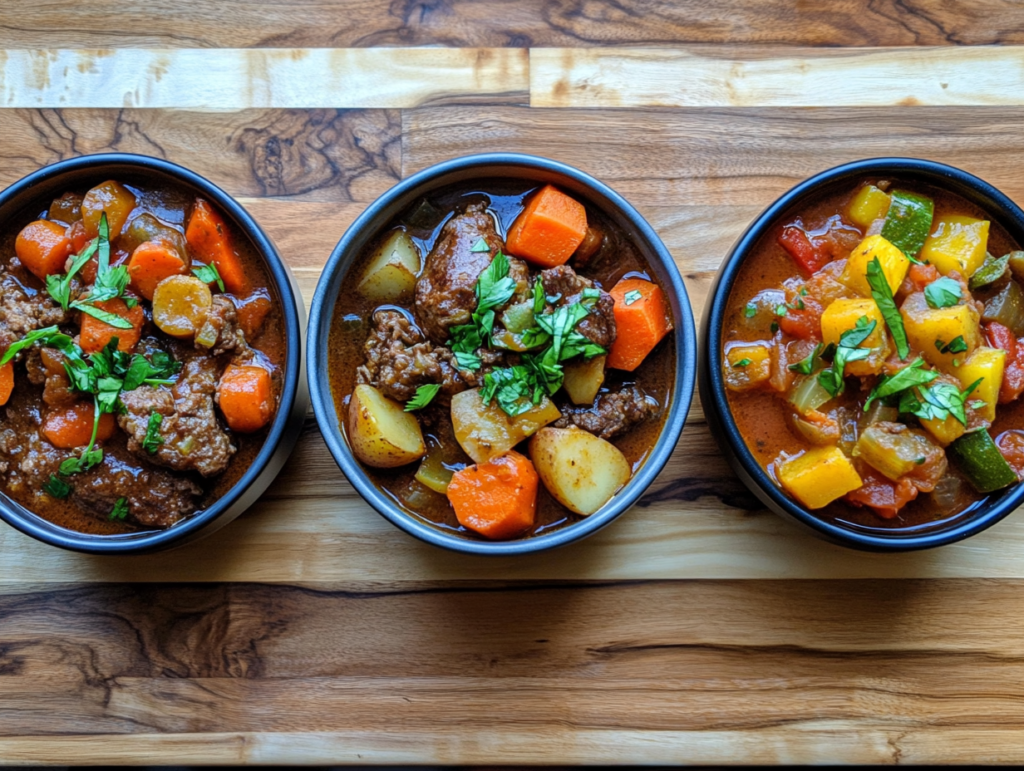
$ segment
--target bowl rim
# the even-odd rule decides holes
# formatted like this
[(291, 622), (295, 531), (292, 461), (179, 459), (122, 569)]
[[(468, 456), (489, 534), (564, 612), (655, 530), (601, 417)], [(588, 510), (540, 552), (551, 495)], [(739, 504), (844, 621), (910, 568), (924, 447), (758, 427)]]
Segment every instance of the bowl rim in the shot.
[[(519, 153), (485, 153), (458, 157), (427, 167), (396, 184), (365, 209), (344, 234), (325, 265), (313, 297), (307, 339), (307, 371), (313, 409), (326, 444), (342, 472), (367, 503), (392, 524), (426, 543), (460, 553), (496, 556), (520, 555), (563, 546), (599, 531), (634, 504), (662, 470), (674, 450), (692, 402), (696, 370), (696, 335), (692, 311), (682, 278), (672, 256), (648, 222), (614, 190), (583, 171), (551, 159)], [(641, 467), (624, 489), (598, 512), (574, 524), (540, 535), (512, 541), (488, 541), (471, 539), (441, 530), (403, 511), (373, 484), (352, 455), (340, 428), (328, 376), (326, 350), (336, 299), (342, 280), (361, 249), (393, 219), (392, 206), (403, 207), (425, 191), (477, 178), (512, 177), (533, 174), (539, 183), (543, 175), (564, 180), (585, 191), (593, 206), (614, 211), (630, 226), (631, 234), (659, 263), (657, 273), (669, 292), (675, 322), (676, 372), (670, 408), (658, 440)]]
[[(276, 416), (257, 455), (238, 481), (208, 508), (163, 530), (111, 535), (79, 533), (48, 521), (0, 493), (0, 518), (13, 527), (45, 543), (70, 550), (94, 554), (137, 554), (165, 549), (207, 534), (235, 519), (254, 501), (250, 501), (236, 511), (228, 510), (261, 481), (263, 488), (256, 491), (257, 497), (277, 474), (268, 479), (260, 479), (278, 453), (284, 448), (285, 456), (279, 459), (278, 470), (292, 450), (302, 426), (294, 426), (297, 409), (305, 413), (306, 390), (302, 371), (304, 307), (301, 296), (287, 266), (271, 241), (254, 219), (233, 197), (202, 176), (182, 166), (156, 157), (126, 153), (100, 153), (61, 160), (30, 173), (0, 192), (0, 208), (9, 204), (25, 209), (30, 206), (35, 186), (70, 173), (86, 174), (95, 168), (97, 175), (106, 176), (109, 167), (122, 167), (110, 172), (110, 176), (125, 173), (138, 175), (154, 171), (210, 199), (252, 245), (253, 249), (263, 260), (281, 302), (287, 348), (284, 366), (284, 384)], [(16, 203), (23, 196), (26, 203)]]
[(952, 191), (980, 207), (1019, 242), (1024, 244), (1024, 211), (994, 186), (961, 169), (930, 160), (904, 157), (876, 157), (849, 162), (824, 170), (793, 187), (777, 199), (753, 221), (734, 244), (719, 271), (708, 297), (700, 333), (703, 363), (700, 374), (700, 393), (717, 441), (730, 463), (749, 489), (770, 509), (811, 529), (816, 534), (841, 545), (868, 551), (897, 552), (932, 548), (960, 541), (992, 526), (1013, 511), (1024, 499), (1024, 483), (1019, 483), (981, 508), (977, 514), (949, 527), (928, 532), (885, 535), (860, 532), (842, 527), (819, 518), (785, 494), (771, 479), (753, 456), (739, 432), (728, 405), (721, 369), (721, 340), (726, 305), (741, 266), (763, 236), (787, 213), (826, 187), (864, 177), (890, 174), (937, 186), (952, 184), (959, 189)]

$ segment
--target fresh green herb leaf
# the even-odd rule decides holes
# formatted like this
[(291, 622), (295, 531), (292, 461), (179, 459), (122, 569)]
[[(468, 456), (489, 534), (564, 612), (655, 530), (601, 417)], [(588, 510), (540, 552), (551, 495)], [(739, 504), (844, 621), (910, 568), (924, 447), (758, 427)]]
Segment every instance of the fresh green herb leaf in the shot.
[(630, 290), (625, 293), (624, 298), (624, 302), (627, 307), (638, 301), (642, 299), (642, 293), (638, 290)]
[(488, 310), (499, 307), (507, 303), (514, 293), (516, 286), (515, 281), (508, 276), (510, 265), (507, 257), (503, 253), (498, 252), (487, 269), (482, 272), (475, 287), (478, 300), (477, 314), (481, 314)]
[(478, 253), (489, 252), (490, 248), (487, 243), (485, 239), (481, 237), (470, 247), (470, 251), (474, 253)]
[(809, 293), (806, 287), (802, 287), (799, 291), (799, 295), (802, 297), (806, 297)]
[(775, 334), (779, 331), (779, 325), (777, 322), (773, 321), (770, 326), (771, 333), (774, 335)]
[(930, 383), (938, 377), (938, 373), (924, 369), (925, 361), (919, 357), (910, 364), (891, 376), (885, 376), (870, 393), (864, 405), (864, 411), (867, 412), (872, 402), (876, 399), (888, 397), (910, 388)]
[(839, 396), (845, 389), (845, 365), (850, 362), (865, 359), (871, 354), (871, 349), (859, 347), (876, 328), (877, 322), (862, 315), (857, 321), (854, 328), (841, 333), (839, 344), (835, 351), (832, 366), (821, 371), (818, 375), (818, 383), (833, 397)]
[(43, 490), (52, 497), (58, 499), (66, 499), (70, 494), (72, 490), (71, 486), (64, 480), (58, 476), (51, 474), (49, 479), (44, 485)]
[(867, 266), (866, 276), (874, 299), (889, 329), (897, 348), (900, 359), (906, 359), (909, 354), (910, 350), (901, 314), (896, 306), (893, 295), (883, 271), (879, 259), (875, 256)]
[(216, 283), (218, 288), (222, 293), (226, 291), (224, 282), (215, 264), (211, 262), (209, 265), (198, 265), (192, 269), (192, 273), (203, 282), (209, 285)]
[(533, 404), (532, 398), (534, 389), (530, 381), (530, 373), (527, 367), (522, 364), (509, 368), (497, 369), (485, 375), (484, 384), (481, 390), (481, 398), (484, 404), (490, 404), (492, 400), (496, 400), (500, 408), (507, 414), (514, 417), (527, 411), (532, 408)]
[(430, 403), (442, 387), (438, 384), (426, 384), (418, 387), (413, 397), (406, 404), (404, 410), (408, 412), (422, 409)]
[(109, 268), (110, 245), (109, 240), (109, 227), (105, 210), (101, 212), (100, 221), (98, 227), (98, 237), (97, 241), (98, 257), (98, 262), (97, 277), (103, 275)]
[(127, 266), (121, 265), (109, 269), (102, 273), (98, 273), (96, 281), (89, 294), (82, 302), (97, 303), (121, 297), (126, 289), (129, 282)]
[(126, 307), (130, 310), (138, 305), (138, 300), (133, 297), (126, 297), (124, 300)]
[(753, 361), (749, 358), (744, 358), (732, 364), (733, 368), (744, 368), (750, 365)]
[(67, 344), (74, 345), (72, 340), (69, 336), (62, 334), (56, 325), (32, 331), (24, 337), (10, 345), (0, 360), (0, 366), (5, 365), (23, 350), (38, 342), (44, 345), (51, 345), (60, 338), (64, 338)]
[(146, 433), (142, 443), (143, 449), (150, 454), (154, 454), (164, 442), (163, 438), (160, 434), (160, 429), (163, 419), (163, 414), (156, 412), (152, 412), (148, 420)]
[(129, 512), (129, 509), (126, 498), (120, 497), (116, 502), (109, 516), (109, 520), (124, 520)]
[(962, 297), (962, 287), (958, 282), (948, 277), (941, 277), (925, 287), (924, 294), (928, 305), (934, 309), (949, 307), (956, 305)]
[(133, 325), (126, 319), (118, 315), (81, 302), (77, 301), (71, 303), (71, 307), (81, 311), (113, 327), (121, 329), (132, 329)]
[(783, 317), (787, 315), (788, 309), (787, 305), (783, 304), (778, 304), (774, 310), (775, 315), (779, 317)]
[(539, 278), (535, 280), (533, 290), (533, 311), (535, 315), (539, 315), (543, 312), (545, 305), (545, 296), (542, 282)]
[(460, 351), (453, 351), (454, 355), (459, 368), (472, 371), (476, 371), (480, 369), (482, 365), (482, 361), (477, 354)]
[(47, 276), (46, 283), (48, 293), (54, 301), (61, 305), (62, 309), (67, 311), (70, 302), (71, 286), (72, 280), (86, 263), (90, 260), (97, 250), (97, 240), (93, 238), (80, 254), (73, 259), (69, 270), (65, 275), (53, 274)]
[(969, 405), (971, 408), (976, 410), (981, 409), (986, 406), (986, 402), (983, 400), (974, 400), (969, 403)]
[(824, 346), (820, 343), (815, 346), (813, 351), (804, 359), (794, 364), (788, 366), (788, 370), (804, 375), (811, 375), (814, 369), (815, 361)]
[(936, 347), (940, 353), (952, 353), (954, 354), (966, 352), (968, 347), (962, 335), (958, 336), (948, 343), (938, 340), (935, 341)]
[(978, 268), (970, 278), (969, 283), (969, 289), (973, 291), (997, 281), (1006, 274), (1012, 252), (997, 258), (986, 252), (986, 258), (982, 265)]
[(950, 415), (963, 425), (967, 425), (965, 406), (966, 399), (983, 380), (980, 378), (962, 391), (952, 384), (943, 382), (927, 387), (918, 387), (916, 395), (913, 389), (904, 392), (899, 405), (900, 412), (914, 415), (921, 419), (946, 420)]
[(601, 295), (601, 291), (595, 287), (584, 287), (581, 293), (581, 300), (584, 304), (588, 304), (587, 301), (595, 301), (599, 299)]
[(103, 450), (95, 445), (96, 438), (101, 415), (101, 411), (99, 399), (94, 397), (94, 422), (89, 443), (81, 455), (82, 456), (69, 458), (62, 462), (59, 467), (59, 473), (63, 476), (69, 476), (76, 473), (88, 470), (103, 461)]
[(757, 311), (757, 306), (753, 303), (748, 303), (745, 307), (744, 312), (745, 318), (752, 318), (756, 315)]

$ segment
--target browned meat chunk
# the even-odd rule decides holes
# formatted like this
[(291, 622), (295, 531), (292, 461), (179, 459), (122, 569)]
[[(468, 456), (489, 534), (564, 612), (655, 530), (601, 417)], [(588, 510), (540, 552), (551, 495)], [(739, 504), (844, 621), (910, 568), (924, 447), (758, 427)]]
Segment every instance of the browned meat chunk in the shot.
[[(564, 265), (542, 271), (540, 275), (543, 283), (545, 294), (549, 297), (558, 297), (554, 304), (558, 307), (581, 302), (583, 289), (597, 288), (593, 281), (577, 274), (568, 265)], [(600, 296), (588, 315), (578, 323), (576, 330), (596, 344), (609, 348), (615, 340), (616, 334), (614, 315), (614, 299), (606, 292), (601, 290)]]
[[(186, 362), (174, 386), (143, 386), (120, 395), (127, 412), (118, 416), (119, 425), (128, 436), (128, 447), (132, 452), (157, 464), (179, 471), (196, 471), (206, 477), (221, 473), (227, 466), (236, 450), (229, 436), (219, 423), (213, 402), (221, 366), (215, 358), (199, 355)], [(164, 416), (158, 432), (163, 442), (153, 455), (149, 454), (142, 445), (147, 432), (150, 416), (154, 411)]]
[[(490, 264), (496, 252), (504, 250), (504, 243), (497, 233), (494, 222), (483, 203), (471, 205), (462, 213), (451, 218), (444, 226), (434, 248), (427, 257), (422, 274), (416, 285), (415, 302), (416, 317), (427, 337), (435, 343), (442, 344), (447, 340), (449, 327), (468, 323), (477, 303), (475, 288), (478, 277)], [(524, 262), (509, 256), (510, 276), (518, 283), (520, 294), (528, 291), (529, 272)], [(473, 252), (472, 247), (482, 239), (487, 243), (488, 251)]]
[(67, 320), (67, 314), (43, 292), (30, 289), (24, 286), (12, 275), (0, 269), (0, 352), (5, 352), (10, 345), (36, 329), (62, 323)]
[(107, 518), (120, 498), (125, 498), (128, 508), (127, 519), (147, 527), (167, 527), (193, 513), (202, 490), (191, 480), (162, 470), (145, 467), (132, 459), (121, 457), (110, 451), (105, 451), (103, 461), (94, 468), (68, 478), (73, 488), (72, 498), (79, 506), (101, 518)]
[(78, 400), (79, 396), (71, 387), (71, 383), (64, 367), (65, 355), (59, 351), (51, 348), (34, 347), (28, 350), (25, 360), (25, 365), (29, 381), (35, 385), (44, 384), (42, 398), (44, 403), (52, 407), (67, 406)]
[[(202, 350), (206, 350), (215, 355), (230, 351), (245, 353), (249, 348), (244, 334), (239, 327), (236, 306), (230, 299), (222, 295), (214, 295), (213, 304), (203, 324), (195, 335), (196, 347)], [(210, 345), (203, 345), (208, 341)]]
[(611, 392), (599, 395), (592, 407), (567, 407), (562, 409), (562, 417), (553, 424), (555, 427), (566, 428), (574, 425), (604, 439), (609, 439), (624, 434), (636, 425), (657, 414), (660, 408), (656, 400), (649, 396), (639, 386), (628, 386), (616, 392)]
[(403, 402), (412, 398), (418, 386), (426, 384), (441, 384), (444, 393), (450, 396), (469, 387), (460, 376), (454, 357), (450, 350), (427, 341), (413, 323), (398, 311), (383, 310), (374, 313), (372, 330), (365, 344), (366, 363), (357, 369), (357, 383), (374, 385), (387, 396)]

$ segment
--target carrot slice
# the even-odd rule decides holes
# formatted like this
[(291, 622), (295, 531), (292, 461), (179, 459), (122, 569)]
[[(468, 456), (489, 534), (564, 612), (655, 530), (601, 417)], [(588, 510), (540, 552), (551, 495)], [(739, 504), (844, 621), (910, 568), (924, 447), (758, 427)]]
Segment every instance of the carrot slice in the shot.
[(68, 236), (71, 240), (72, 244), (72, 254), (80, 254), (88, 244), (90, 240), (82, 220), (78, 220), (72, 224), (68, 230)]
[(535, 520), (538, 475), (531, 461), (514, 450), (485, 463), (469, 466), (455, 473), (447, 489), (447, 495), (460, 524), (493, 540), (510, 539), (520, 534), (533, 525)]
[(186, 240), (194, 255), (204, 262), (214, 263), (228, 291), (235, 294), (245, 294), (248, 290), (248, 283), (241, 260), (232, 247), (229, 232), (222, 218), (202, 199), (197, 199), (186, 229)]
[(517, 218), (508, 232), (506, 245), (509, 252), (542, 267), (554, 267), (565, 263), (580, 245), (587, 233), (587, 221), (585, 209), (582, 204), (548, 184), (534, 195), (524, 210)]
[[(58, 409), (48, 414), (42, 426), (42, 434), (51, 444), (60, 449), (71, 449), (87, 446), (91, 438), (94, 422), (94, 406), (92, 402), (81, 401), (69, 406)], [(113, 435), (116, 425), (113, 414), (102, 413), (97, 430), (97, 442), (109, 440)]]
[(15, 250), (18, 258), (25, 267), (37, 277), (43, 280), (49, 275), (64, 272), (67, 257), (71, 254), (72, 244), (65, 227), (57, 223), (44, 220), (38, 220), (31, 223), (21, 230), (16, 239)]
[(95, 307), (114, 314), (132, 323), (132, 329), (122, 329), (106, 323), (81, 311), (81, 320), (79, 346), (87, 353), (95, 353), (101, 351), (113, 337), (118, 337), (118, 351), (128, 351), (134, 348), (140, 340), (144, 318), (142, 307), (137, 304), (130, 310), (122, 299), (113, 299), (95, 304)]
[(187, 267), (175, 249), (163, 242), (147, 241), (136, 247), (128, 264), (128, 271), (134, 290), (148, 300), (152, 300), (156, 285), (169, 276), (187, 273)]
[(15, 381), (13, 362), (8, 362), (0, 368), (0, 406), (5, 405), (9, 399), (13, 390)]
[(234, 431), (249, 433), (259, 430), (268, 422), (274, 413), (274, 396), (270, 374), (263, 367), (230, 365), (223, 372), (218, 388), (218, 403), (228, 425)]
[(606, 363), (608, 367), (630, 371), (634, 371), (657, 344), (673, 327), (668, 307), (660, 287), (649, 281), (634, 278), (620, 280), (610, 292), (614, 302), (614, 314), (616, 325), (616, 338), (609, 352)]

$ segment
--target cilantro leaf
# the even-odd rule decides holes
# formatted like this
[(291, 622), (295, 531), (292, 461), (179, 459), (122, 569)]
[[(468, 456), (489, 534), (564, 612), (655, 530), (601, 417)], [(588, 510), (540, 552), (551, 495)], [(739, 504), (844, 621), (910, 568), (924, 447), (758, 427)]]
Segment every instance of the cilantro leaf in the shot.
[(498, 252), (487, 269), (482, 272), (475, 287), (478, 303), (476, 314), (483, 314), (488, 310), (500, 307), (510, 300), (515, 291), (516, 285), (515, 281), (508, 276), (510, 265), (507, 257), (503, 253)]
[(941, 277), (925, 287), (924, 294), (928, 305), (934, 309), (949, 307), (956, 305), (962, 297), (962, 286), (956, 281), (947, 277)]
[(129, 509), (126, 498), (122, 497), (116, 501), (114, 506), (109, 515), (109, 520), (124, 520), (129, 512)]
[(864, 412), (868, 411), (871, 404), (875, 399), (885, 398), (914, 387), (930, 383), (938, 377), (938, 372), (923, 369), (925, 361), (919, 356), (909, 365), (893, 375), (884, 377), (869, 394), (864, 406)]
[(894, 300), (893, 295), (883, 271), (879, 259), (875, 256), (867, 266), (866, 277), (871, 288), (872, 296), (882, 315), (889, 329), (897, 348), (900, 359), (906, 359), (909, 354), (910, 350), (902, 318)]
[(192, 273), (203, 282), (209, 285), (210, 284), (216, 283), (221, 293), (226, 291), (224, 282), (217, 268), (215, 263), (212, 262), (208, 265), (199, 265), (192, 268)]
[(66, 499), (70, 494), (72, 490), (71, 486), (64, 480), (58, 476), (51, 474), (49, 479), (43, 486), (44, 491), (52, 497), (58, 499)]
[(418, 387), (412, 399), (407, 402), (404, 409), (407, 412), (423, 409), (430, 403), (442, 387), (438, 384), (425, 384)]
[(146, 433), (141, 446), (150, 454), (154, 454), (164, 442), (163, 438), (160, 434), (160, 429), (163, 419), (163, 414), (156, 412), (152, 412), (148, 420)]

